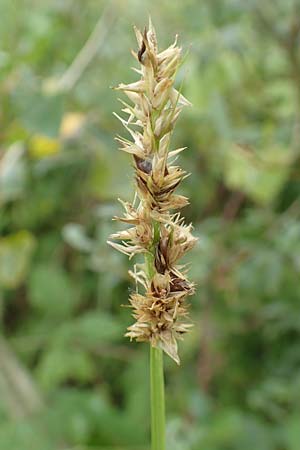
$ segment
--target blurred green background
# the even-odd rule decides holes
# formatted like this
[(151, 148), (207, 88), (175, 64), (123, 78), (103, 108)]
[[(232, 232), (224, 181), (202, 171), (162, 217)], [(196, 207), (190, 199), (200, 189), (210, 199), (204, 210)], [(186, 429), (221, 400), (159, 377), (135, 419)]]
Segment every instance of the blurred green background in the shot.
[(0, 0), (0, 210), (0, 450), (145, 450), (149, 449), (148, 345), (128, 342), (122, 335), (132, 320), (125, 305), (132, 285), (127, 273), (128, 260), (106, 245), (107, 236), (118, 227), (110, 218), (121, 210), (116, 198), (132, 199), (133, 185), (130, 158), (118, 151), (113, 136), (124, 131), (111, 112), (120, 110), (118, 94), (109, 87), (137, 79), (130, 67), (135, 64), (128, 50), (136, 47), (132, 24), (144, 28), (150, 12), (162, 47), (170, 44), (177, 32), (187, 57), (177, 79), (194, 107), (185, 109), (178, 123), (173, 142), (174, 147), (189, 146), (180, 163), (191, 175), (180, 189), (192, 202), (183, 212), (193, 224), (200, 243), (191, 254), (191, 276), (198, 285), (190, 313), (195, 326), (180, 347), (181, 368), (166, 357), (166, 383), (168, 450), (300, 450), (300, 280), (300, 0), (221, 0), (183, 1), (93, 0)]

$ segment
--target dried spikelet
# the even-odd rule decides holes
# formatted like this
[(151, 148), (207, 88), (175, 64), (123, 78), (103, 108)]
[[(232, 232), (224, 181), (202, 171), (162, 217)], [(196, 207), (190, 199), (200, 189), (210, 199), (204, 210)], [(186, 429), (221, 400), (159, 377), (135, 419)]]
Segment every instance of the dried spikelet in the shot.
[[(121, 243), (108, 241), (115, 248), (131, 257), (139, 253), (145, 254), (145, 265), (139, 265), (139, 271), (129, 272), (137, 284), (137, 290), (129, 297), (136, 322), (128, 328), (127, 336), (138, 341), (149, 341), (151, 345), (162, 349), (179, 364), (177, 341), (191, 326), (187, 321), (186, 297), (194, 293), (194, 285), (188, 279), (183, 267), (178, 265), (178, 260), (195, 245), (196, 238), (191, 235), (192, 226), (184, 224), (184, 220), (179, 213), (171, 212), (185, 206), (188, 202), (187, 198), (173, 192), (187, 175), (180, 167), (171, 162), (170, 158), (177, 156), (184, 148), (169, 151), (170, 138), (177, 119), (183, 107), (191, 104), (174, 87), (174, 78), (181, 60), (181, 50), (177, 45), (177, 40), (166, 50), (159, 52), (154, 28), (150, 20), (148, 30), (142, 32), (135, 28), (139, 48), (137, 53), (131, 52), (140, 64), (140, 69), (133, 69), (142, 76), (139, 81), (126, 85), (121, 83), (116, 89), (124, 92), (133, 105), (121, 101), (128, 118), (124, 119), (115, 114), (129, 133), (132, 140), (120, 137), (116, 139), (121, 145), (120, 149), (132, 155), (135, 171), (136, 188), (138, 201), (133, 204), (121, 202), (125, 210), (124, 217), (115, 217), (116, 220), (130, 224), (130, 228), (111, 235), (111, 239), (121, 241)], [(138, 285), (143, 287), (144, 292), (139, 294)]]

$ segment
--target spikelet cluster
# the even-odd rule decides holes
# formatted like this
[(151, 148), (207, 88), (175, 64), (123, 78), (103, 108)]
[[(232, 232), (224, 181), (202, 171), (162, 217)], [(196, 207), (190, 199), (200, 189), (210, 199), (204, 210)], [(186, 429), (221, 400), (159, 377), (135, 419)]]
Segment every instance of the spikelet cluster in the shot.
[(135, 172), (136, 195), (133, 203), (120, 201), (124, 207), (124, 216), (114, 218), (131, 226), (127, 229), (111, 235), (110, 245), (132, 258), (135, 254), (144, 254), (146, 264), (136, 264), (133, 271), (129, 272), (136, 282), (136, 291), (131, 294), (130, 299), (135, 323), (128, 328), (127, 336), (138, 341), (150, 341), (151, 345), (162, 349), (179, 364), (177, 341), (192, 326), (188, 323), (186, 297), (194, 293), (194, 285), (188, 280), (186, 266), (177, 264), (180, 258), (194, 246), (196, 239), (191, 233), (192, 225), (186, 225), (178, 210), (188, 204), (188, 198), (175, 193), (175, 189), (188, 174), (175, 163), (178, 155), (184, 148), (169, 151), (170, 139), (176, 121), (183, 107), (191, 104), (173, 87), (176, 72), (181, 62), (181, 50), (177, 45), (177, 38), (170, 47), (163, 51), (158, 50), (156, 33), (150, 20), (149, 27), (143, 33), (135, 29), (139, 52), (131, 52), (141, 67), (135, 70), (140, 76), (139, 81), (129, 84), (120, 84), (116, 89), (122, 91), (129, 98), (129, 103), (121, 101), (124, 107), (122, 111), (127, 115), (125, 119), (115, 114), (129, 133), (131, 139), (117, 138), (122, 150), (132, 155)]

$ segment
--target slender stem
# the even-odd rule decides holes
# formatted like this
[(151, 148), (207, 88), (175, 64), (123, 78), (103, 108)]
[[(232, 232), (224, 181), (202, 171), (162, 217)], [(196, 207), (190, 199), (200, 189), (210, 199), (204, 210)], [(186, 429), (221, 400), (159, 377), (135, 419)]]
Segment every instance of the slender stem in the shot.
[[(150, 388), (151, 410), (151, 450), (165, 450), (165, 404), (164, 383), (163, 360), (163, 353), (161, 349), (155, 347), (154, 348), (150, 342)], [(156, 272), (155, 267), (155, 248), (159, 241), (160, 237), (160, 223), (153, 221), (153, 241), (148, 253), (145, 254), (145, 263), (148, 276), (150, 280), (153, 278)]]
[(151, 450), (165, 450), (165, 409), (164, 386), (163, 361), (163, 354), (161, 349), (153, 347), (150, 343), (150, 377), (151, 399), (151, 439), (152, 443)]

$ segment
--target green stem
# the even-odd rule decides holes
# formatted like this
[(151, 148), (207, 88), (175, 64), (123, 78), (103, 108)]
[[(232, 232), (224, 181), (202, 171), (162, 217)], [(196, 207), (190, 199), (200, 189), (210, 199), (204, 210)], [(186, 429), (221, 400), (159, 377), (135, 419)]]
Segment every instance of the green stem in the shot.
[(152, 443), (151, 450), (165, 450), (165, 410), (164, 387), (163, 360), (163, 354), (161, 349), (153, 347), (150, 343), (150, 377), (151, 399), (151, 439)]
[[(161, 349), (154, 347), (150, 344), (150, 388), (151, 410), (151, 443), (152, 441), (151, 450), (165, 450), (165, 403), (164, 384), (163, 361), (163, 353)], [(145, 255), (145, 261), (146, 269), (149, 279), (152, 280), (156, 272), (155, 265), (155, 249), (160, 239), (160, 223), (153, 221), (153, 241), (149, 251)]]

